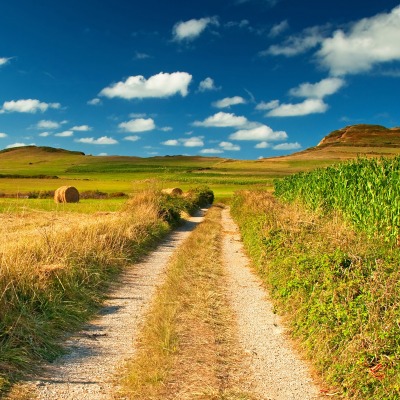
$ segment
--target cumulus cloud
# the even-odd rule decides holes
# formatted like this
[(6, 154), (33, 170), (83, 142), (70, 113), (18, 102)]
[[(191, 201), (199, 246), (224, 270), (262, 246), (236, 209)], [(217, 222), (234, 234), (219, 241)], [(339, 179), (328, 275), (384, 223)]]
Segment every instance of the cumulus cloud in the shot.
[(47, 137), (51, 135), (51, 133), (46, 131), (47, 132), (43, 132), (38, 135), (38, 136), (43, 137)]
[(269, 148), (270, 146), (270, 144), (268, 142), (264, 141), (261, 142), (255, 145), (255, 148), (258, 149), (262, 149)]
[(201, 137), (192, 137), (188, 138), (172, 139), (162, 142), (161, 144), (168, 146), (182, 146), (180, 145), (187, 147), (203, 147), (204, 145), (203, 138)]
[(164, 132), (168, 132), (173, 130), (173, 128), (169, 126), (167, 126), (159, 128), (160, 130)]
[(179, 93), (184, 97), (188, 94), (188, 88), (193, 76), (185, 72), (164, 73), (162, 72), (147, 79), (140, 75), (136, 76), (132, 76), (123, 81), (118, 82), (107, 87), (102, 90), (99, 95), (111, 98), (117, 97), (127, 99), (132, 99), (137, 98), (141, 99), (146, 98), (166, 98)]
[(125, 138), (122, 140), (130, 141), (134, 142), (140, 139), (140, 137), (136, 135), (132, 135), (132, 136), (123, 137)]
[(239, 145), (236, 145), (230, 142), (226, 142), (224, 141), (219, 144), (219, 145), (223, 150), (228, 151), (240, 151), (240, 149), (241, 149)]
[(11, 144), (5, 147), (8, 148), (24, 147), (27, 146), (35, 146), (35, 143), (25, 144), (26, 143), (17, 142), (12, 144)]
[(314, 99), (307, 99), (300, 103), (292, 104), (281, 104), (277, 107), (269, 111), (265, 116), (274, 117), (300, 116), (302, 116), (317, 113), (324, 113), (328, 109), (328, 105), (321, 99), (316, 98)]
[(298, 87), (291, 89), (289, 93), (294, 96), (298, 97), (313, 98), (321, 99), (326, 96), (331, 95), (337, 92), (340, 88), (344, 86), (345, 82), (343, 79), (333, 77), (324, 79), (314, 84), (308, 83), (301, 83)]
[(73, 131), (80, 131), (84, 132), (87, 131), (91, 131), (92, 129), (93, 128), (87, 125), (81, 125), (79, 126), (75, 126), (70, 129)]
[(302, 147), (300, 143), (296, 142), (292, 143), (284, 143), (273, 146), (273, 150), (294, 150), (301, 149)]
[(277, 37), (289, 28), (289, 24), (287, 20), (284, 20), (279, 23), (274, 25), (271, 29), (269, 33), (269, 36), (272, 37)]
[(83, 138), (75, 140), (77, 142), (88, 144), (103, 145), (109, 145), (116, 144), (119, 142), (111, 137), (104, 136), (97, 139), (93, 138), (94, 137), (87, 138)]
[(73, 131), (71, 130), (67, 130), (59, 133), (57, 133), (53, 136), (62, 137), (69, 137), (73, 136)]
[(228, 97), (215, 102), (212, 104), (214, 107), (221, 108), (228, 108), (233, 105), (244, 104), (246, 103), (246, 100), (243, 98), (239, 96), (235, 96), (233, 97)]
[(390, 13), (382, 13), (369, 18), (365, 18), (353, 24), (347, 33), (342, 30), (338, 30), (334, 32), (332, 37), (325, 39), (322, 43), (322, 47), (317, 53), (321, 64), (329, 70), (332, 75), (337, 75), (354, 74), (369, 71), (376, 64), (400, 60), (400, 6), (396, 6)]
[(42, 120), (38, 122), (36, 126), (37, 129), (48, 129), (50, 130), (59, 128), (61, 124), (55, 121), (47, 120)]
[(208, 77), (201, 81), (198, 88), (198, 90), (201, 92), (218, 90), (219, 88), (216, 87), (213, 79), (209, 77)]
[(204, 145), (204, 143), (201, 137), (192, 137), (188, 139), (180, 139), (180, 140), (186, 148), (187, 147), (203, 147)]
[(154, 120), (151, 118), (139, 118), (137, 119), (133, 119), (129, 121), (120, 123), (118, 126), (123, 130), (127, 132), (135, 133), (136, 132), (142, 132), (154, 130), (156, 126), (155, 125)]
[(235, 140), (263, 141), (276, 141), (283, 140), (287, 139), (287, 134), (283, 131), (273, 131), (269, 126), (265, 125), (259, 125), (257, 128), (239, 130), (229, 136), (230, 139)]
[(326, 35), (327, 27), (314, 26), (316, 27), (312, 27), (306, 28), (303, 32), (296, 36), (290, 36), (285, 40), (283, 44), (279, 45), (272, 45), (266, 50), (259, 53), (261, 56), (265, 56), (269, 55), (276, 56), (280, 55), (290, 57), (300, 54), (304, 53), (322, 43)]
[(275, 108), (279, 106), (279, 100), (271, 100), (273, 101), (265, 102), (261, 102), (256, 106), (256, 110), (270, 110)]
[(192, 124), (195, 126), (210, 127), (238, 127), (246, 125), (248, 122), (247, 118), (243, 116), (237, 116), (232, 113), (219, 112), (207, 118), (203, 121), (196, 121)]
[(200, 150), (200, 153), (205, 154), (219, 154), (223, 153), (223, 150), (219, 149), (211, 148), (208, 148)]
[(8, 135), (6, 133), (0, 132), (0, 138), (6, 138)]
[(40, 112), (44, 112), (50, 108), (58, 109), (61, 107), (60, 103), (49, 103), (41, 102), (36, 99), (25, 99), (21, 100), (13, 101), (8, 101), (4, 102), (2, 108), (0, 109), (0, 113), (9, 112), (32, 113)]
[(101, 103), (101, 99), (97, 98), (94, 98), (90, 100), (86, 103), (89, 105), (94, 105), (92, 106), (100, 105)]
[(219, 25), (217, 17), (206, 17), (208, 18), (193, 19), (183, 22), (182, 21), (175, 24), (173, 28), (173, 34), (174, 40), (179, 41), (185, 40), (189, 41), (193, 40), (199, 36), (206, 29), (208, 25)]
[(171, 140), (167, 140), (161, 143), (162, 144), (168, 146), (179, 146), (180, 144), (179, 140), (173, 139), (169, 139)]
[(11, 58), (4, 57), (0, 57), (0, 67), (7, 64)]

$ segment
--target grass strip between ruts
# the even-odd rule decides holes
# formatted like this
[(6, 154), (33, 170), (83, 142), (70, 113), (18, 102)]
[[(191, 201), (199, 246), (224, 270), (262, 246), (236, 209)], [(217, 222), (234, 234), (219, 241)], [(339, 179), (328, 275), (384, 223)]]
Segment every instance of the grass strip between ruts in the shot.
[(138, 344), (137, 356), (125, 366), (120, 381), (121, 389), (115, 398), (127, 399), (251, 399), (248, 395), (241, 393), (231, 371), (232, 366), (237, 362), (237, 352), (234, 348), (234, 329), (232, 312), (229, 307), (224, 289), (224, 279), (221, 257), (221, 208), (215, 205), (207, 213), (206, 218), (176, 252), (168, 267), (166, 281), (159, 289), (146, 320)]

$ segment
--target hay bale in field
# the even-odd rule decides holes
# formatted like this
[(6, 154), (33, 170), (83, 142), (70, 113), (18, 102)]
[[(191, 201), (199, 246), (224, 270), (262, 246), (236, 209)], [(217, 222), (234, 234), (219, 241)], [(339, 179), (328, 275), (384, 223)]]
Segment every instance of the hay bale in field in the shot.
[(171, 194), (169, 195), (179, 196), (183, 195), (183, 193), (182, 189), (178, 188), (167, 188), (162, 190), (162, 193)]
[(54, 201), (57, 203), (78, 203), (80, 198), (78, 190), (75, 187), (71, 186), (62, 186), (55, 191), (54, 196)]

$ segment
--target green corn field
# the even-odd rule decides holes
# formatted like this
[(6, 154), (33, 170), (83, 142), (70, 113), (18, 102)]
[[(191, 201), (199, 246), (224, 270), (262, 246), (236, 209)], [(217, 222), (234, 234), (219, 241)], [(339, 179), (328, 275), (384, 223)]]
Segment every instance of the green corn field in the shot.
[(311, 172), (295, 174), (281, 180), (276, 180), (274, 184), (276, 196), (288, 202), (299, 201), (311, 209), (326, 212), (334, 210), (339, 210), (347, 220), (354, 224), (356, 228), (367, 233), (369, 237), (379, 237), (393, 244), (397, 243), (400, 232), (400, 157), (392, 158), (368, 159), (360, 158), (356, 160), (323, 169), (317, 169)]

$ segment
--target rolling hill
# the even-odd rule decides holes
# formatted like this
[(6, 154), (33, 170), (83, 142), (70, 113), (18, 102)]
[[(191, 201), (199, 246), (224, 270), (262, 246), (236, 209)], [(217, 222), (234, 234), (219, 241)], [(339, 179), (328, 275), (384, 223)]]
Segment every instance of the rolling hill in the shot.
[[(231, 193), (238, 188), (260, 186), (271, 187), (273, 179), (294, 173), (331, 165), (335, 163), (361, 156), (371, 157), (400, 155), (400, 128), (387, 128), (382, 126), (361, 124), (348, 126), (330, 133), (316, 146), (290, 155), (258, 160), (238, 160), (225, 158), (192, 156), (169, 156), (144, 158), (129, 156), (94, 156), (75, 151), (45, 147), (28, 146), (0, 151), (0, 179), (0, 193), (26, 192), (32, 190), (52, 190), (56, 184), (77, 184), (82, 190), (129, 191), (150, 181), (159, 181), (163, 186), (168, 185), (187, 187), (195, 185), (211, 185), (218, 191)], [(18, 177), (26, 179), (14, 179)]]

